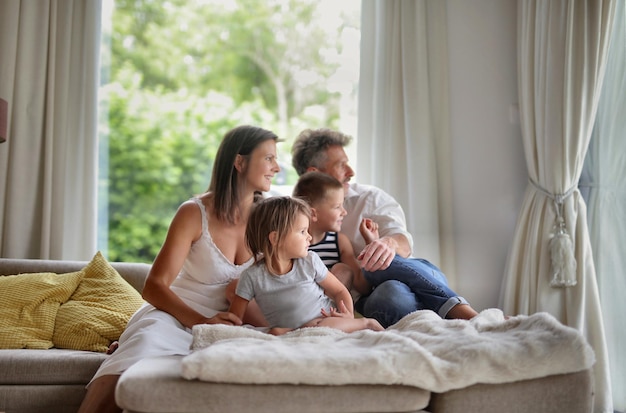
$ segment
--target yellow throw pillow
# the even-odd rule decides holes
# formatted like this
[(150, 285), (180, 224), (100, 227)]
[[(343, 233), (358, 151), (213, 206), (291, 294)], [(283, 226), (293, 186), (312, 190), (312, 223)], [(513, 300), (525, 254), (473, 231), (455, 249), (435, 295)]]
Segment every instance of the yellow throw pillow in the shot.
[(0, 349), (50, 349), (53, 345), (52, 339), (56, 316), (60, 305), (66, 301), (76, 289), (82, 277), (82, 272), (74, 272), (65, 274), (45, 273), (36, 273), (4, 276), (0, 276)]
[(55, 346), (59, 348), (105, 352), (112, 341), (117, 340), (125, 328), (130, 318), (139, 308), (143, 303), (142, 297), (131, 285), (127, 283), (102, 255), (99, 251), (87, 266), (81, 271), (84, 275), (82, 280), (67, 302), (62, 305), (58, 311), (52, 340)]

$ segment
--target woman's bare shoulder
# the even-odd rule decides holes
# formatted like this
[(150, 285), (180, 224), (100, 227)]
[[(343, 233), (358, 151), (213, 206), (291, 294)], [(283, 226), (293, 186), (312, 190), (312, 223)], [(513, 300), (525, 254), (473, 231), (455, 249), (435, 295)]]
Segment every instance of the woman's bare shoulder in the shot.
[(179, 207), (171, 223), (170, 228), (175, 228), (184, 231), (193, 231), (195, 239), (200, 234), (202, 226), (201, 224), (202, 218), (201, 209), (195, 200), (191, 199), (182, 203)]
[(201, 212), (199, 206), (195, 200), (191, 199), (182, 203), (178, 208), (176, 215), (186, 215), (190, 214), (193, 215), (200, 214)]
[(208, 210), (207, 206), (209, 205), (210, 199), (210, 194), (206, 193), (205, 194), (199, 195), (184, 202), (180, 205), (177, 212), (188, 213), (192, 213), (192, 214), (201, 212), (199, 207), (204, 206)]

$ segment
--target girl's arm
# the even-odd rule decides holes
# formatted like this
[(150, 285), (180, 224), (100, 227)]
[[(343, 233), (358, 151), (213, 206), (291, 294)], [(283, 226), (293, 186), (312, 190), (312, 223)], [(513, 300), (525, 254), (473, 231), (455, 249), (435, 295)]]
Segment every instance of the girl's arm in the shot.
[(342, 233), (338, 233), (338, 243), (340, 251), (340, 258), (341, 262), (349, 266), (353, 272), (352, 287), (361, 294), (370, 294), (372, 287), (365, 279), (359, 264), (356, 259), (352, 245), (346, 235)]
[(348, 310), (351, 319), (354, 317), (354, 311), (352, 299), (350, 294), (346, 287), (330, 272), (328, 272), (326, 278), (318, 284), (324, 289), (325, 294), (335, 302), (335, 304), (339, 309), (344, 308)]
[(241, 321), (229, 313), (219, 313), (212, 318), (208, 318), (197, 312), (186, 304), (169, 288), (177, 276), (190, 250), (192, 243), (201, 236), (201, 212), (194, 201), (186, 201), (177, 211), (171, 223), (165, 240), (153, 264), (146, 280), (142, 294), (143, 298), (157, 308), (170, 314), (187, 327), (191, 328), (193, 325), (205, 323), (218, 323), (240, 325)]

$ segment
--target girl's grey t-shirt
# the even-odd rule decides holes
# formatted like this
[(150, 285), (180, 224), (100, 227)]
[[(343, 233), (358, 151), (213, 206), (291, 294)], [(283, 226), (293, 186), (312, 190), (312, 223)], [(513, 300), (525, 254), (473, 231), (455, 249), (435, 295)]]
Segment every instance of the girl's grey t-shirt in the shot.
[(267, 321), (271, 327), (298, 328), (315, 318), (320, 317), (322, 308), (328, 310), (334, 306), (332, 300), (324, 294), (323, 289), (317, 284), (326, 278), (328, 270), (318, 255), (310, 250), (305, 258), (295, 259), (292, 270), (286, 274), (277, 276), (270, 273), (262, 262), (251, 266), (242, 273), (236, 290), (237, 295), (247, 300), (255, 299)]

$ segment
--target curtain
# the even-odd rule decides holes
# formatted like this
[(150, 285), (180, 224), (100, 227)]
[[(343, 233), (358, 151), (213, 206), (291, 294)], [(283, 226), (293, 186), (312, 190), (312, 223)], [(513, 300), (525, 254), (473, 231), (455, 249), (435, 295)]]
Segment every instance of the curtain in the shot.
[(454, 243), (452, 225), (452, 190), (450, 160), (446, 2), (435, 0), (362, 0), (361, 51), (358, 110), (357, 170), (356, 177), (357, 182), (375, 185), (387, 191), (404, 207), (408, 229), (414, 240), (413, 253), (436, 263), (444, 270), (452, 286), (455, 281)]
[(501, 305), (506, 314), (528, 314), (540, 311), (549, 312), (562, 322), (581, 331), (595, 351), (596, 361), (594, 368), (595, 390), (594, 412), (613, 412), (607, 352), (595, 270), (586, 219), (586, 205), (576, 185), (580, 177), (596, 113), (604, 71), (615, 2), (603, 0), (578, 1), (574, 0), (551, 1), (519, 0), (518, 5), (518, 79), (522, 136), (529, 178), (502, 284)]
[(604, 322), (610, 367), (614, 409), (622, 412), (626, 412), (626, 353), (623, 348), (626, 337), (623, 320), (620, 315), (626, 314), (626, 303), (623, 298), (626, 293), (626, 257), (623, 252), (626, 241), (626, 163), (624, 159), (626, 152), (626, 96), (624, 92), (626, 88), (626, 2), (618, 0), (606, 71), (596, 119), (581, 181), (579, 185), (588, 203), (588, 215), (590, 237), (597, 276), (602, 310), (605, 315)]
[(5, 0), (0, 2), (0, 94), (10, 104), (9, 140), (0, 147), (0, 256), (16, 258), (75, 259), (88, 260), (96, 253), (97, 133), (97, 94), (98, 86), (101, 1), (67, 0), (31, 1), (27, 0)]

